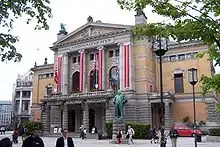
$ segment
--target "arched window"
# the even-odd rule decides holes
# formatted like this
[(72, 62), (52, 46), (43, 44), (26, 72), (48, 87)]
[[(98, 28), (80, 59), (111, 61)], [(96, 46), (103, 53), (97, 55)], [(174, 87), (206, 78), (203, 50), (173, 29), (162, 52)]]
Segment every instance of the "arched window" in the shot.
[(52, 84), (48, 84), (46, 87), (46, 92), (47, 96), (51, 96), (53, 92), (53, 85)]
[(99, 74), (98, 76), (98, 71), (99, 70), (95, 69), (91, 71), (90, 74), (90, 91), (95, 91), (96, 89), (95, 85), (98, 84)]
[(111, 68), (110, 71), (109, 76), (110, 74), (109, 79), (111, 88), (115, 91), (116, 91), (120, 88), (119, 84), (120, 86), (120, 80), (118, 67), (115, 66)]
[(80, 88), (79, 83), (80, 85), (79, 80), (80, 76), (80, 72), (76, 71), (77, 72), (73, 73), (72, 78), (72, 92), (78, 92), (79, 90), (79, 86)]

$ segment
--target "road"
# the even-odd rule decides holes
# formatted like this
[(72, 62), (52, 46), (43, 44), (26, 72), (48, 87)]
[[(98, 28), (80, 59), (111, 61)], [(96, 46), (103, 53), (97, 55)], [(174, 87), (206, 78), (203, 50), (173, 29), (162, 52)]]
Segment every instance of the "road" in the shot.
[[(86, 140), (82, 140), (77, 138), (78, 139), (73, 139), (75, 144), (75, 147), (104, 147), (102, 146), (106, 147), (123, 146), (129, 146), (146, 147), (159, 147), (159, 144), (150, 144), (150, 141), (148, 140), (134, 140), (135, 142), (135, 144), (131, 145), (121, 144), (123, 145), (111, 144), (110, 145), (109, 140), (94, 140), (90, 139)], [(192, 138), (178, 138), (178, 147), (193, 147), (194, 145), (194, 139)], [(55, 146), (56, 138), (52, 137), (42, 137), (43, 141), (44, 139), (45, 147), (53, 147)], [(215, 143), (207, 142), (206, 143), (205, 138), (203, 138), (203, 142), (199, 143), (198, 142), (198, 147), (220, 147), (220, 143)], [(0, 139), (4, 138), (5, 137), (10, 137), (11, 139), (11, 132), (8, 132), (4, 135), (0, 135)], [(19, 138), (19, 142), (18, 144), (14, 144), (13, 147), (21, 147), (21, 138)], [(171, 147), (171, 143), (169, 139), (168, 142), (167, 147)]]

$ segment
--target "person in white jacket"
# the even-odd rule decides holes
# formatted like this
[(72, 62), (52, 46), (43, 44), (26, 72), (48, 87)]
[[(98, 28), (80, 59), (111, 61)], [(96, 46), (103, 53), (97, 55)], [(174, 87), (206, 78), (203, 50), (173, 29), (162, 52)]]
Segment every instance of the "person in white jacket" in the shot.
[(133, 140), (132, 136), (133, 137), (135, 133), (133, 128), (130, 126), (128, 126), (127, 135), (128, 140), (128, 144), (130, 144), (130, 141), (133, 145), (134, 144)]

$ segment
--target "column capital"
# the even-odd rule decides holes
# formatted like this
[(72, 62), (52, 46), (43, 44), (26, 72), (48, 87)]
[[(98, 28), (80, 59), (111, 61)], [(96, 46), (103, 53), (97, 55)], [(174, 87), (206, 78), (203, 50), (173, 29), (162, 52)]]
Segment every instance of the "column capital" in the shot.
[(104, 46), (98, 46), (97, 49), (100, 50), (104, 49)]
[(77, 52), (82, 53), (86, 52), (85, 51), (85, 49), (81, 49)]

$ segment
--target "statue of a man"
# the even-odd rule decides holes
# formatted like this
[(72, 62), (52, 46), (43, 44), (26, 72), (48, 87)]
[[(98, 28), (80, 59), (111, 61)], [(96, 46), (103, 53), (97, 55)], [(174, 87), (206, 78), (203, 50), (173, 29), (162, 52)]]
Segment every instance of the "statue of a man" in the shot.
[(115, 106), (115, 116), (117, 120), (119, 120), (123, 119), (123, 115), (124, 111), (123, 113), (123, 108), (125, 104), (126, 102), (127, 104), (127, 100), (126, 97), (122, 94), (121, 90), (118, 90), (117, 94), (116, 95), (113, 100), (113, 102)]

